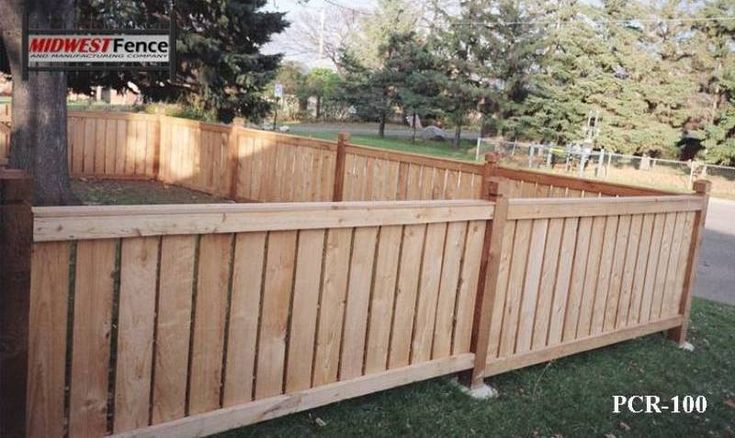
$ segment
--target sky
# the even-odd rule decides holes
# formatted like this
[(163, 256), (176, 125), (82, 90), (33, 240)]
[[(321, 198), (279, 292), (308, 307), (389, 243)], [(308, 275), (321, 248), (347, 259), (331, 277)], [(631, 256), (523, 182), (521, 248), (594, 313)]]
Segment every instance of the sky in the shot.
[[(292, 22), (296, 21), (300, 12), (309, 10), (314, 11), (328, 10), (341, 7), (347, 9), (370, 10), (376, 5), (376, 0), (270, 0), (264, 10), (273, 11), (286, 12), (286, 19)], [(302, 50), (296, 49), (288, 41), (296, 37), (293, 29), (286, 29), (283, 33), (275, 35), (272, 42), (263, 47), (262, 51), (267, 54), (276, 53), (284, 53), (284, 60), (293, 60), (304, 64), (309, 67), (324, 66), (329, 67), (330, 62), (323, 60), (318, 60), (314, 53), (306, 53)], [(320, 23), (314, 23), (314, 26), (319, 27)]]

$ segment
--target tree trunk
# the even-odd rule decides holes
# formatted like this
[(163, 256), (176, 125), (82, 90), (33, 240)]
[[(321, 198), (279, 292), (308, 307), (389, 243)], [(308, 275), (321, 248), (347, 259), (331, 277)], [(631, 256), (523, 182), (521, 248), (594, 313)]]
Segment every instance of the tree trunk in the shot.
[(0, 0), (0, 27), (10, 66), (13, 83), (12, 97), (11, 148), (9, 163), (11, 167), (24, 170), (34, 177), (35, 205), (62, 205), (79, 203), (70, 188), (67, 149), (67, 84), (65, 72), (30, 72), (27, 81), (22, 81), (21, 62), (21, 30), (23, 3), (27, 3), (31, 27), (51, 28), (48, 18), (49, 11), (58, 11), (63, 15), (62, 22), (65, 27), (71, 27), (74, 8), (73, 0), (41, 0), (24, 2), (19, 0)]
[(457, 123), (455, 130), (455, 132), (452, 145), (453, 149), (458, 150), (460, 146), (461, 136), (461, 125)]
[(379, 138), (383, 138), (385, 135), (386, 116), (385, 113), (381, 113), (379, 123)]
[(412, 135), (412, 142), (415, 143), (416, 139), (416, 113), (414, 112), (412, 116), (412, 126), (413, 130)]
[(320, 119), (321, 113), (321, 96), (316, 96), (316, 104), (315, 119), (318, 120)]

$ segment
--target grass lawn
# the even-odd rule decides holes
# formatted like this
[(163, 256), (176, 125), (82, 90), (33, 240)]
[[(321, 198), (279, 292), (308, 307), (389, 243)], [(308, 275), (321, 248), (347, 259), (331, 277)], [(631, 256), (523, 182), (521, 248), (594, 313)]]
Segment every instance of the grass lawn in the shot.
[[(684, 352), (658, 334), (501, 375), (488, 380), (500, 393), (499, 398), (485, 401), (472, 400), (441, 378), (351, 400), (229, 432), (219, 436), (229, 438), (248, 436), (294, 436), (315, 435), (332, 437), (355, 436), (472, 436), (545, 437), (676, 437), (735, 436), (735, 307), (695, 298), (689, 339), (695, 346), (695, 352)], [(704, 395), (709, 403), (705, 414), (652, 414), (612, 413), (613, 394), (627, 395), (642, 394), (658, 395), (665, 401), (676, 395)]]
[[(415, 143), (412, 143), (410, 138), (400, 137), (393, 137), (387, 136), (382, 138), (377, 135), (369, 135), (361, 134), (351, 136), (350, 143), (358, 145), (362, 145), (407, 152), (424, 154), (465, 160), (474, 161), (475, 146), (475, 142), (470, 140), (462, 140), (459, 149), (452, 149), (451, 142), (427, 141), (417, 138)], [(295, 132), (292, 134), (297, 135), (335, 141), (337, 136), (334, 132)]]

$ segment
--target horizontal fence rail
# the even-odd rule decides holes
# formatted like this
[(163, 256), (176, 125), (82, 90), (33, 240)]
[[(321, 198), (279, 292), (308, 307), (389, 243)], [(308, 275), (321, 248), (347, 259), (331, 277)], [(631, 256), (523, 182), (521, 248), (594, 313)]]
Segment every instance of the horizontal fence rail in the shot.
[(492, 203), (482, 201), (378, 202), (374, 203), (200, 206), (189, 213), (192, 206), (128, 207), (35, 207), (31, 284), (28, 436), (98, 436), (108, 434), (155, 435), (160, 432), (189, 436), (215, 432), (382, 389), (471, 368), (474, 356), (470, 352), (474, 306), (486, 224), (493, 214)]

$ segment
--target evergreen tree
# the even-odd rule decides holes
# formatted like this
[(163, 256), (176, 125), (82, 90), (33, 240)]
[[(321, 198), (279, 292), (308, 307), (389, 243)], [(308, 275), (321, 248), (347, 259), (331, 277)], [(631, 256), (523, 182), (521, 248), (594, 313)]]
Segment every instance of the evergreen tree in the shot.
[[(118, 90), (129, 89), (128, 82), (134, 83), (148, 100), (181, 101), (211, 115), (213, 119), (228, 122), (236, 115), (258, 119), (267, 113), (270, 104), (265, 100), (265, 87), (274, 79), (281, 55), (263, 55), (260, 50), (273, 34), (280, 32), (288, 26), (283, 13), (261, 11), (268, 0), (176, 0), (175, 5), (175, 17), (178, 27), (177, 44), (178, 78), (173, 84), (169, 82), (165, 73), (118, 72), (104, 73), (79, 73), (71, 76), (70, 85), (78, 91), (88, 92), (91, 87), (98, 85), (110, 86)], [(170, 11), (170, 2), (120, 0), (85, 0), (78, 3), (80, 23), (89, 23), (108, 28), (154, 28), (164, 26)]]

